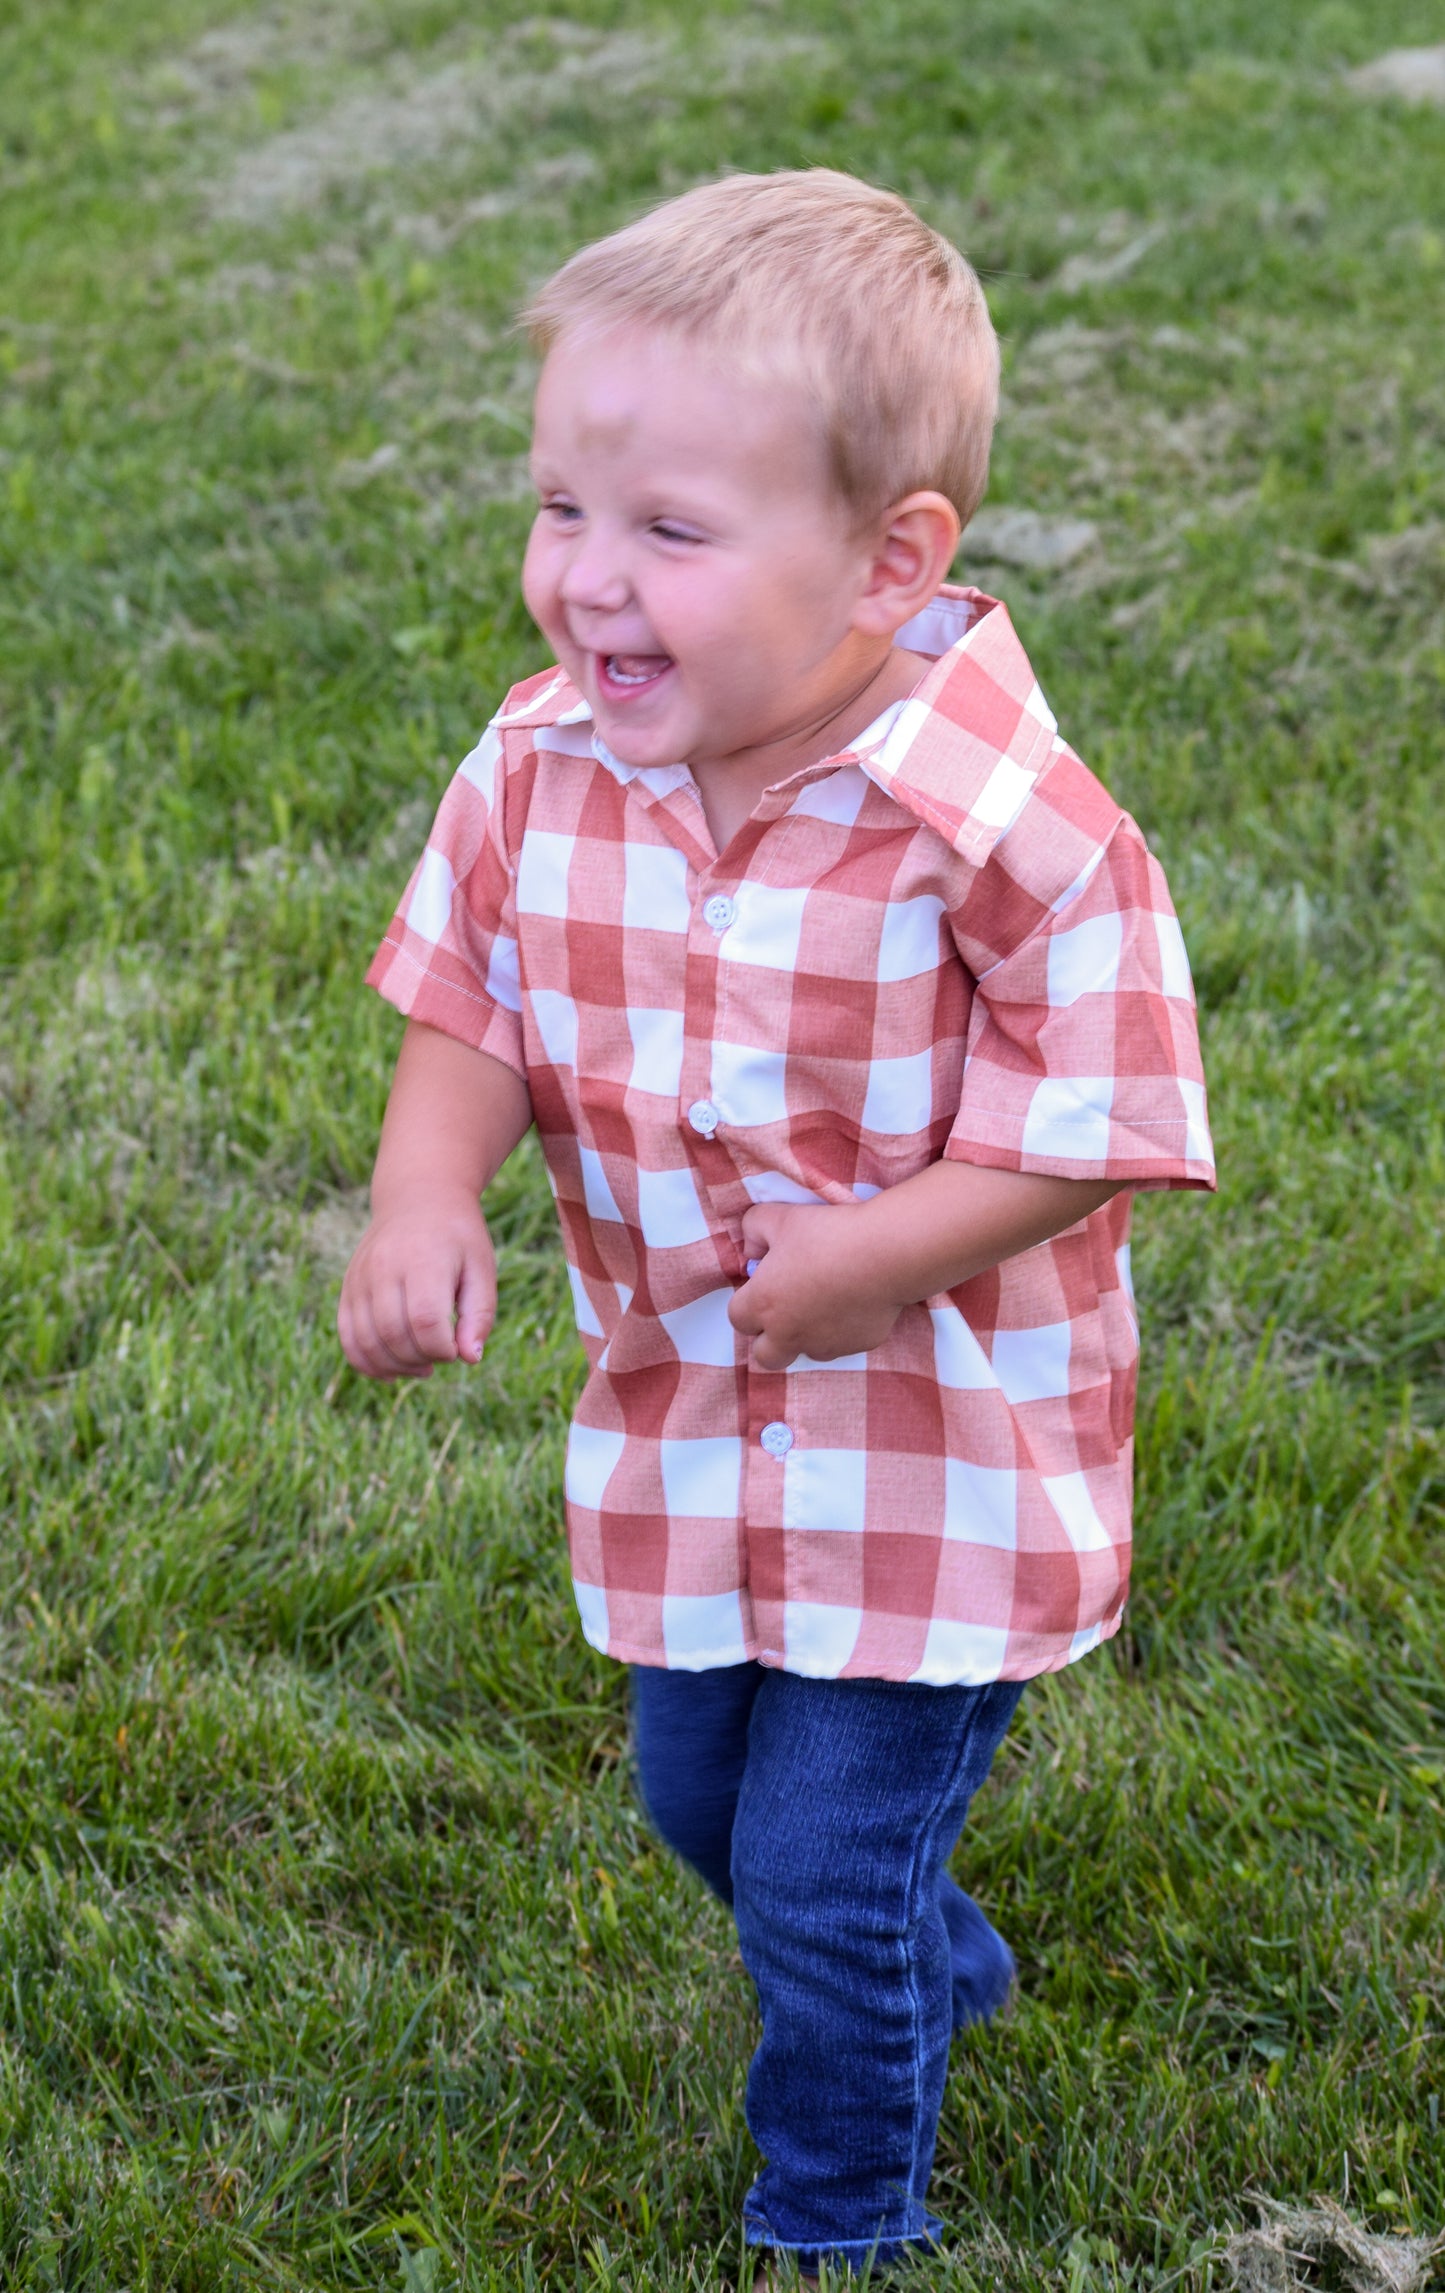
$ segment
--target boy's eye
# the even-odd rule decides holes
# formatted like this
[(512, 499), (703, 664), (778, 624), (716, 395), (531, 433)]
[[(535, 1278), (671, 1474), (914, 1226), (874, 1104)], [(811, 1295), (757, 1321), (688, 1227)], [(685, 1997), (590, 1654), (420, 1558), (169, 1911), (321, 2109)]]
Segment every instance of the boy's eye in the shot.
[(702, 537), (694, 531), (674, 525), (667, 521), (655, 521), (651, 530), (658, 537), (669, 543), (696, 545)]
[(565, 498), (544, 499), (540, 505), (542, 512), (555, 522), (566, 525), (579, 520), (582, 514), (578, 505)]

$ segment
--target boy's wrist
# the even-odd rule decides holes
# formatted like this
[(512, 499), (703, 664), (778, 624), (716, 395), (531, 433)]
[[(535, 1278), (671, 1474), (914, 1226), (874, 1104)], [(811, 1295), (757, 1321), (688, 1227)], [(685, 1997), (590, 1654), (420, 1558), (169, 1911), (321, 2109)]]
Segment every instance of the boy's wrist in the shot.
[(826, 1239), (826, 1263), (830, 1282), (861, 1306), (899, 1311), (918, 1300), (911, 1283), (906, 1259), (900, 1255), (900, 1223), (892, 1197), (894, 1190), (884, 1190), (831, 1223)]
[(931, 1278), (943, 1269), (931, 1263), (920, 1263), (920, 1246), (930, 1260), (940, 1253), (936, 1231), (925, 1244), (917, 1229), (919, 1222), (909, 1198), (900, 1188), (889, 1188), (860, 1204), (849, 1228), (841, 1230), (851, 1293), (876, 1305), (901, 1311), (947, 1286)]
[(379, 1170), (373, 1177), (370, 1199), (372, 1223), (418, 1218), (440, 1226), (458, 1220), (469, 1223), (481, 1217), (480, 1193), (464, 1180), (411, 1172), (385, 1173)]

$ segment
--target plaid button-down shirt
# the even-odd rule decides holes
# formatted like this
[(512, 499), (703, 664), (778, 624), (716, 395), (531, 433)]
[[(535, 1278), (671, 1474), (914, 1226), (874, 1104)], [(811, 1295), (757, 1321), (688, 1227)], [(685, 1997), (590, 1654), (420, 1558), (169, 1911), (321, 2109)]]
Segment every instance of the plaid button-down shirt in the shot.
[(752, 1659), (809, 1675), (978, 1683), (1063, 1667), (1117, 1628), (1127, 1587), (1136, 1330), (1129, 1285), (1127, 1192), (1058, 1237), (902, 1314), (888, 1340), (868, 1354), (759, 1372), (726, 1312), (743, 1272), (740, 1221), (751, 1202), (854, 1203), (942, 1158), (1142, 1187), (1211, 1185), (1214, 1175), (1188, 965), (1164, 881), (1137, 828), (1062, 742), (1003, 606), (951, 586), (898, 640), (934, 659), (920, 686), (842, 753), (775, 786), (719, 856), (688, 767), (632, 769), (602, 747), (576, 689), (556, 670), (522, 683), (457, 773), (369, 980), (402, 1011), (496, 1057), (525, 1077), (557, 1201), (589, 1375), (568, 1440), (566, 1487), (574, 1584), (586, 1636), (600, 1650), (644, 1664), (703, 1669)]

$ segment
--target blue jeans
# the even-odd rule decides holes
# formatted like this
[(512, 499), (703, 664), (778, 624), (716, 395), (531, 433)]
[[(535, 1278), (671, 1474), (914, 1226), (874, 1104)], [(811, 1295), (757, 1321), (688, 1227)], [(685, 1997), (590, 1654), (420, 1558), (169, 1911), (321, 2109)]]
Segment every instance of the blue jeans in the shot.
[(936, 2239), (942, 2226), (925, 2208), (952, 2030), (995, 2013), (1012, 1985), (1013, 1958), (978, 1907), (949, 1877), (944, 1866), (1022, 1693), (1020, 1683), (944, 1688), (870, 1680), (817, 1680), (747, 1664), (697, 1673), (633, 1667), (634, 1734), (642, 1796), (659, 1833), (735, 1911), (742, 1956), (757, 1989), (763, 2032), (747, 2081), (747, 2121), (766, 2163), (744, 2202), (747, 2241), (793, 2251), (802, 2267), (892, 2261)]

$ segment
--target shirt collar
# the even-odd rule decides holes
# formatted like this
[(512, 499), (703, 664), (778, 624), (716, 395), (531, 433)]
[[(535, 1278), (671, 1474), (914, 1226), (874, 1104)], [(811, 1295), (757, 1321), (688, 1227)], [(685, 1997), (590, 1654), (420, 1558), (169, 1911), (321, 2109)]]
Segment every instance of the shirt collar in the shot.
[(897, 643), (933, 656), (933, 665), (901, 707), (876, 748), (859, 747), (855, 760), (868, 777), (969, 861), (979, 865), (1023, 808), (1059, 743), (1056, 724), (1004, 604), (976, 590), (946, 583), (923, 613), (899, 632)]
[[(848, 749), (778, 783), (775, 797), (847, 765), (856, 765), (883, 791), (972, 862), (980, 863), (1023, 806), (1058, 743), (1055, 723), (1003, 603), (974, 588), (945, 583), (924, 610), (901, 628), (895, 641), (933, 662), (911, 696), (885, 710)], [(559, 667), (521, 687), (497, 725), (529, 730), (591, 723), (590, 706)], [(687, 765), (635, 768), (618, 760), (594, 732), (590, 745), (597, 760), (623, 782), (638, 778), (656, 796), (693, 783)]]

